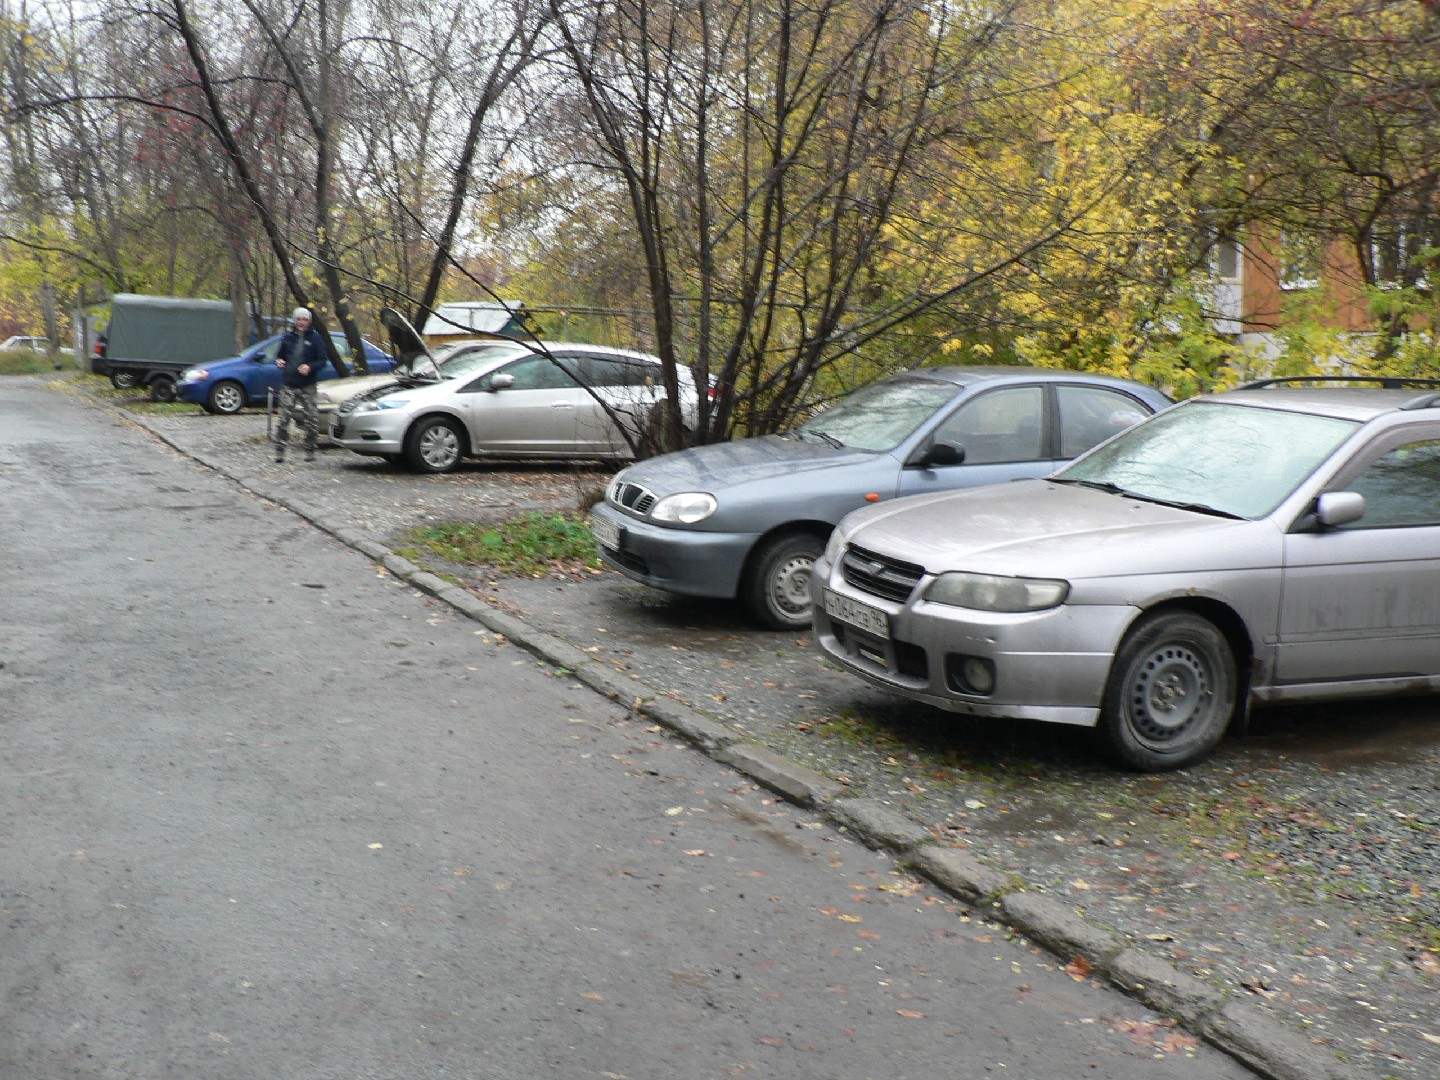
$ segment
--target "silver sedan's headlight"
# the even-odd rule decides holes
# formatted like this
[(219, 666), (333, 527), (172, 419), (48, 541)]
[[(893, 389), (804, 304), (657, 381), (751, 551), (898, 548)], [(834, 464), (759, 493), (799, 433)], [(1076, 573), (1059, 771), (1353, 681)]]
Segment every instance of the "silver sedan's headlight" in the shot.
[(717, 510), (718, 504), (714, 496), (703, 492), (685, 492), (667, 496), (658, 500), (649, 513), (654, 521), (692, 524), (701, 521), (710, 516)]
[(359, 405), (354, 411), (358, 412), (384, 411), (401, 408), (409, 404), (408, 399), (381, 398), (377, 400), (365, 402)]
[(823, 557), (826, 562), (833, 566), (839, 562), (845, 547), (845, 540), (840, 528), (834, 528), (831, 533), (825, 549)]
[(1021, 578), (963, 572), (951, 572), (940, 575), (925, 591), (925, 600), (950, 606), (995, 612), (1022, 612), (1042, 610), (1060, 605), (1068, 595), (1069, 583), (1062, 580)]

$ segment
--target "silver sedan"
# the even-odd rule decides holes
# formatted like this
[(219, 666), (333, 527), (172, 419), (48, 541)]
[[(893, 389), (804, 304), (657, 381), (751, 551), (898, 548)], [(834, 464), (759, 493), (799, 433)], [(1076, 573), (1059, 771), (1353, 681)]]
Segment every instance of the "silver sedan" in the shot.
[(975, 717), (1028, 719), (1097, 727), (1120, 762), (1145, 771), (1180, 767), (1207, 754), (1249, 705), (1414, 693), (1440, 689), (1440, 397), (1440, 382), (1408, 380), (1409, 389), (1290, 385), (1292, 380), (1274, 380), (1235, 391), (1193, 399), (1123, 433), (1046, 479), (883, 504), (848, 515), (836, 529), (813, 577), (817, 637), (824, 651), (846, 670), (897, 694)]
[[(502, 348), (477, 348), (459, 370), (444, 370), (440, 381), (413, 385), (374, 398), (363, 394), (342, 403), (336, 410), (329, 434), (342, 447), (430, 473), (453, 471), (463, 458), (485, 456), (627, 460), (665, 400), (660, 359), (648, 354), (599, 346), (556, 342), (543, 347), (517, 344)], [(698, 406), (692, 374), (682, 365), (677, 371), (683, 416), (693, 425)]]

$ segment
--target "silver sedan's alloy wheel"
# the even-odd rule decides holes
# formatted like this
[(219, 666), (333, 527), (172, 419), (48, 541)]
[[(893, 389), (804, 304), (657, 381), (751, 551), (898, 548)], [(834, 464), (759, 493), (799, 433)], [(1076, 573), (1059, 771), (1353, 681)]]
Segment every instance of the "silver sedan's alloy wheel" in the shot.
[(232, 381), (225, 381), (216, 385), (211, 391), (209, 399), (209, 410), (213, 413), (230, 415), (240, 412), (245, 403), (245, 396), (243, 388), (238, 384)]
[(812, 625), (810, 582), (813, 567), (823, 548), (823, 543), (810, 533), (795, 533), (774, 538), (755, 552), (747, 579), (742, 585), (742, 595), (751, 612), (763, 625), (776, 630), (800, 630)]
[(453, 424), (446, 419), (432, 419), (423, 421), (413, 429), (408, 440), (409, 445), (407, 455), (415, 468), (423, 472), (438, 473), (452, 470), (458, 463), (462, 455), (461, 436)]
[(1171, 611), (1141, 620), (1128, 634), (1115, 658), (1102, 712), (1101, 729), (1117, 756), (1126, 764), (1146, 772), (1178, 768), (1207, 754), (1223, 736), (1236, 705), (1236, 662), (1226, 637), (1210, 621), (1188, 612)]

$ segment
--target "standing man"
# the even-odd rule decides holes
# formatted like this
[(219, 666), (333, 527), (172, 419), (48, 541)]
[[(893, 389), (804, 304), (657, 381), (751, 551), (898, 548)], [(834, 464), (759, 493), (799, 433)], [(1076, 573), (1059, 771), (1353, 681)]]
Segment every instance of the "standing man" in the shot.
[(290, 421), (298, 409), (305, 439), (305, 461), (314, 461), (318, 432), (318, 419), (316, 397), (316, 383), (320, 370), (329, 360), (322, 335), (312, 327), (311, 311), (297, 306), (292, 315), (294, 326), (282, 339), (275, 364), (283, 371), (283, 385), (280, 396), (279, 421), (276, 430), (275, 461), (283, 463), (288, 439)]

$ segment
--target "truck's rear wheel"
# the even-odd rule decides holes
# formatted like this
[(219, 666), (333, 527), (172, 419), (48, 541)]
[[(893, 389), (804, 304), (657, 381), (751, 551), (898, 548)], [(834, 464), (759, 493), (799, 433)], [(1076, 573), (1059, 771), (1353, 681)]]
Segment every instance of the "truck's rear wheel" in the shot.
[(137, 381), (135, 375), (130, 372), (113, 372), (108, 376), (114, 388), (121, 390), (126, 390), (134, 388)]

